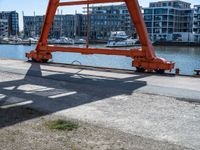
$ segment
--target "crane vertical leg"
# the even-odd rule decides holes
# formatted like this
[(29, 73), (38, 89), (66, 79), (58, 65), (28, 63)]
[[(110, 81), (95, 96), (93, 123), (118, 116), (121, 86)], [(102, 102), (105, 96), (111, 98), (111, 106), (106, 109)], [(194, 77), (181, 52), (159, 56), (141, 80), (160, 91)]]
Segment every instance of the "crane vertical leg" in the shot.
[(155, 51), (149, 38), (147, 29), (142, 15), (138, 1), (139, 0), (125, 0), (126, 4), (130, 14), (130, 16), (132, 20), (136, 30), (139, 36), (140, 41), (142, 46), (142, 50), (145, 54), (145, 57), (139, 58), (141, 57), (134, 57), (133, 64), (133, 66), (137, 68), (139, 72), (140, 71), (144, 71), (147, 70), (151, 71), (154, 70), (157, 72), (161, 72), (165, 70), (172, 70), (169, 68), (172, 68), (172, 63), (165, 60), (166, 59), (156, 57)]
[(35, 51), (32, 51), (28, 54), (25, 55), (29, 58), (33, 58), (31, 59), (38, 62), (46, 62), (50, 59), (52, 59), (52, 56), (50, 52), (42, 50), (41, 49), (42, 46), (47, 46), (47, 41), (50, 30), (54, 19), (54, 17), (56, 13), (57, 8), (59, 5), (59, 1), (61, 0), (49, 0), (49, 2), (46, 14), (45, 19), (42, 30), (40, 38), (37, 44), (36, 49)]
[(140, 43), (141, 41), (142, 49), (145, 53), (145, 54), (148, 59), (152, 59), (156, 57), (153, 46), (152, 45), (149, 39), (147, 29), (145, 24), (143, 18), (142, 14), (140, 10), (140, 7), (137, 0), (125, 0), (126, 2), (127, 8), (128, 8), (131, 19), (132, 20), (139, 37)]

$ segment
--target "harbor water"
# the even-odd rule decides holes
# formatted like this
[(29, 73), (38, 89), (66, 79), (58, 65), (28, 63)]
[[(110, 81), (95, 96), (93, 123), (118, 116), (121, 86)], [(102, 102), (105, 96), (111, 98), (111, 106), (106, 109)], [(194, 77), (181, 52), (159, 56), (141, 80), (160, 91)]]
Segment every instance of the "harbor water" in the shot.
[[(176, 62), (176, 64), (175, 68), (179, 68), (181, 74), (190, 75), (194, 74), (194, 69), (200, 69), (200, 47), (183, 47), (177, 46), (179, 47), (173, 46), (157, 46), (155, 47), (157, 56), (165, 58), (170, 61), (172, 61)], [(96, 55), (83, 55), (76, 53), (67, 53), (55, 52), (57, 53), (53, 53), (53, 62), (67, 63), (70, 64), (74, 62), (77, 64), (87, 65), (94, 66), (107, 67), (125, 69), (131, 69), (133, 70), (136, 69), (131, 66), (132, 62), (132, 59), (127, 57), (119, 56)], [(0, 58), (7, 58), (14, 59), (27, 60), (26, 56), (25, 58), (25, 53), (35, 49), (35, 45), (28, 46), (22, 45), (0, 45)], [(98, 45), (91, 45), (91, 47), (96, 47), (100, 48), (104, 47), (104, 45), (100, 45), (96, 44)], [(78, 46), (82, 47), (81, 45)]]

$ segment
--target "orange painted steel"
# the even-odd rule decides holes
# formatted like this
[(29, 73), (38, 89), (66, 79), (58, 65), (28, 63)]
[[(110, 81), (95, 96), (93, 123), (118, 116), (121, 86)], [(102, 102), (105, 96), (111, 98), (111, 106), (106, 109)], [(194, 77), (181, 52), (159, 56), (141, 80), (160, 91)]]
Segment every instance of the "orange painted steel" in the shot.
[(81, 0), (83, 1), (78, 1), (64, 2), (59, 3), (59, 6), (66, 6), (75, 5), (79, 5), (94, 4), (107, 3), (120, 2), (124, 2), (124, 0)]
[[(140, 71), (162, 71), (169, 70), (171, 71), (174, 67), (175, 63), (164, 60), (166, 59), (156, 57), (155, 51), (149, 38), (146, 26), (144, 22), (140, 7), (137, 0), (88, 0), (78, 1), (64, 2), (60, 2), (60, 0), (49, 0), (49, 2), (44, 23), (41, 35), (37, 45), (36, 49), (26, 54), (26, 57), (39, 62), (45, 62), (52, 58), (51, 52), (71, 52), (85, 54), (96, 54), (113, 55), (117, 55), (130, 57), (134, 59), (132, 65)], [(47, 40), (54, 18), (56, 11), (59, 6), (84, 5), (103, 3), (112, 3), (115, 2), (125, 2), (129, 11), (130, 15), (135, 27), (139, 37), (141, 44), (141, 48), (126, 50), (116, 49), (88, 48), (88, 43), (86, 48), (71, 47), (65, 47), (49, 45), (47, 44)]]
[(50, 46), (41, 46), (40, 49), (42, 51), (44, 51), (48, 53), (59, 51), (60, 52), (67, 52), (65, 51), (69, 52), (80, 53), (88, 55), (89, 54), (97, 54), (114, 55), (118, 55), (130, 57), (143, 57), (146, 55), (141, 51), (143, 50), (135, 49), (129, 50), (113, 49), (107, 49), (91, 48), (87, 48), (71, 47), (66, 47), (54, 46), (48, 45)]

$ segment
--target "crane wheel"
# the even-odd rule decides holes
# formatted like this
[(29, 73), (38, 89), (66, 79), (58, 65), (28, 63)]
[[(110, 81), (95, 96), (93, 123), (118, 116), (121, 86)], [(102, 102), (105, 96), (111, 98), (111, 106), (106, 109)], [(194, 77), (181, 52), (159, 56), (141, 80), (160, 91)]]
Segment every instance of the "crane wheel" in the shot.
[(48, 59), (42, 59), (41, 62), (43, 63), (47, 63), (48, 61)]
[(159, 74), (164, 74), (165, 72), (165, 70), (163, 69), (155, 69), (154, 71)]
[(35, 58), (31, 58), (32, 62), (38, 62)]
[(145, 68), (141, 67), (136, 67), (136, 71), (139, 72), (145, 72)]

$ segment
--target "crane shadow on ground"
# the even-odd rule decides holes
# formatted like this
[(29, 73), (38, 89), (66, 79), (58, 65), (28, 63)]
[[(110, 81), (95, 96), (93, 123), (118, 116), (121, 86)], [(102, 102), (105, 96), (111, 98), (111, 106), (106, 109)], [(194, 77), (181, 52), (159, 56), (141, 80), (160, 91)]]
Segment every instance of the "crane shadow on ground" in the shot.
[(150, 75), (143, 75), (135, 77), (125, 78), (121, 79), (109, 78), (105, 78), (93, 76), (83, 76), (79, 74), (73, 73), (67, 73), (49, 72), (42, 70), (39, 63), (31, 63), (31, 66), (25, 75), (22, 79), (14, 80), (10, 79), (10, 81), (0, 82), (0, 128), (9, 126), (25, 121), (60, 111), (91, 103), (98, 101), (105, 101), (115, 96), (124, 95), (130, 95), (136, 90), (146, 85), (146, 81), (137, 81), (136, 79), (145, 77)]

